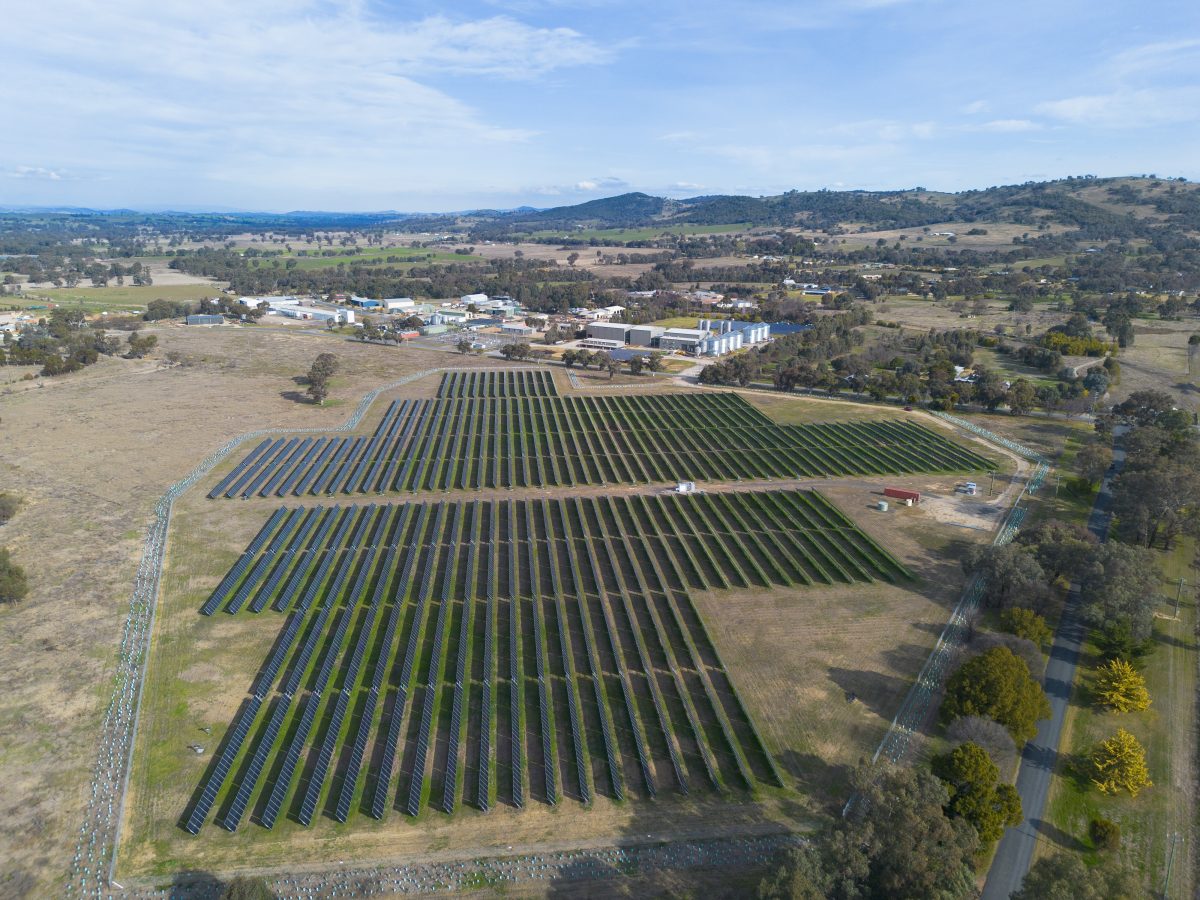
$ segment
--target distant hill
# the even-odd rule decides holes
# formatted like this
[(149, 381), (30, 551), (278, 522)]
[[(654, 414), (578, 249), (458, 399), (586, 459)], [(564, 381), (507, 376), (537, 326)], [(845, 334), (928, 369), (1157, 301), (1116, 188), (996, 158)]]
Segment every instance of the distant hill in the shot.
[[(662, 226), (664, 230), (681, 224), (792, 227), (820, 230), (841, 226), (867, 227), (872, 230), (919, 227), (947, 222), (1006, 222), (1036, 227), (1040, 223), (1063, 225), (1077, 230), (1081, 239), (1100, 240), (1146, 236), (1147, 231), (1172, 226), (1184, 232), (1200, 234), (1200, 184), (1152, 177), (1106, 178), (1079, 177), (1053, 181), (994, 187), (952, 194), (932, 192), (919, 188), (906, 191), (792, 191), (776, 196), (709, 195), (674, 201), (637, 192), (534, 212), (524, 209), (440, 219), (443, 224), (469, 228), (473, 236), (493, 239), (539, 231), (569, 232), (593, 228), (626, 228)], [(437, 217), (425, 217), (423, 223), (438, 221)]]

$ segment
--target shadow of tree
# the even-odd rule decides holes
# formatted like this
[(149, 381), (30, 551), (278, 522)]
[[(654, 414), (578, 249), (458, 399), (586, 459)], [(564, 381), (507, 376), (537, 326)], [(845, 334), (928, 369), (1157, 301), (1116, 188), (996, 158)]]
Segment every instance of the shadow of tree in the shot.
[(901, 696), (908, 685), (906, 680), (879, 672), (834, 667), (829, 669), (829, 676), (839, 688), (845, 692), (847, 700), (863, 703), (866, 708), (877, 715), (890, 719), (895, 710), (897, 696)]
[(1035, 818), (1030, 820), (1031, 825), (1041, 838), (1054, 844), (1062, 849), (1077, 852), (1087, 849), (1085, 844), (1074, 836), (1065, 832), (1056, 826), (1044, 820)]
[[(794, 779), (797, 792), (815, 800), (824, 812), (834, 814), (838, 812), (848, 792), (849, 778), (852, 766), (831, 763), (814, 754), (789, 750), (777, 755), (776, 760), (779, 766)], [(800, 813), (798, 805), (794, 811)]]
[(208, 872), (193, 870), (184, 870), (174, 874), (167, 889), (167, 897), (171, 900), (208, 900), (220, 897), (225, 889), (225, 883), (214, 875)]

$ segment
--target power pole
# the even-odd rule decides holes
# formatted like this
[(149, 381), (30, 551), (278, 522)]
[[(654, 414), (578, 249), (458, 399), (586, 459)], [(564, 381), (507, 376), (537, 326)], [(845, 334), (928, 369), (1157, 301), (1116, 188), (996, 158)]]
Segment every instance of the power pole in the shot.
[(988, 496), (990, 497), (993, 492), (993, 488), (995, 473), (994, 469), (989, 472), (989, 487)]
[(1174, 618), (1178, 620), (1180, 612), (1181, 594), (1186, 582), (1181, 576), (1177, 589)]

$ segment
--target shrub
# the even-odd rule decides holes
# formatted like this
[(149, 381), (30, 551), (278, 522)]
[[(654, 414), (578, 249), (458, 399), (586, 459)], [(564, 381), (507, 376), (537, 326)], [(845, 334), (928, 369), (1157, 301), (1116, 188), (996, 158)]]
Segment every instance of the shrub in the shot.
[(1120, 826), (1113, 821), (1098, 817), (1092, 819), (1089, 825), (1089, 835), (1096, 848), (1101, 850), (1114, 851), (1120, 848), (1121, 836)]
[(0, 603), (16, 603), (25, 597), (28, 591), (28, 584), (25, 572), (22, 568), (11, 560), (8, 549), (0, 547)]
[(16, 496), (12, 494), (4, 492), (0, 492), (0, 525), (7, 523), (15, 514), (20, 505), (20, 499)]

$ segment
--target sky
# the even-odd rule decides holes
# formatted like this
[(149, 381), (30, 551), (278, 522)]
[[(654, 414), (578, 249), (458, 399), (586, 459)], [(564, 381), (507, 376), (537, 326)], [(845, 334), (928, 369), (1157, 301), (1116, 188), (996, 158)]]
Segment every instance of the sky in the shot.
[(635, 190), (675, 197), (722, 193), (765, 195), (792, 189), (968, 189), (1077, 175), (1150, 174), (1200, 180), (1200, 4), (1192, 0), (650, 0), (465, 0), (458, 3), (385, 0), (40, 0), (8, 6), (0, 39), (0, 206), (43, 205), (169, 209), (438, 211), (564, 205)]

